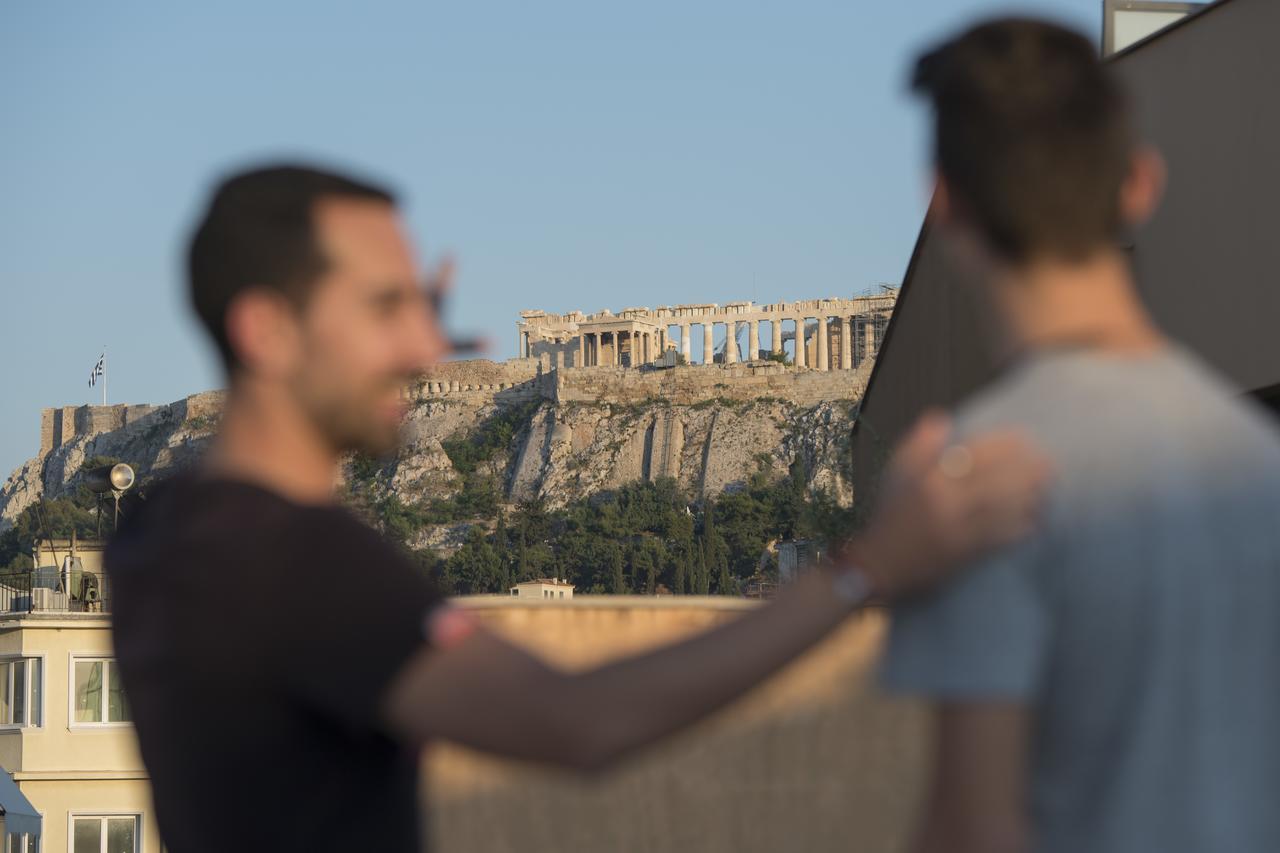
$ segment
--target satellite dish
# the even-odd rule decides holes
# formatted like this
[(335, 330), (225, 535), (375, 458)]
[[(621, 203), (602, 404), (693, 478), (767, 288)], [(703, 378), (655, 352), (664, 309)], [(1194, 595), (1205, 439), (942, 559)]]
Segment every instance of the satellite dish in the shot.
[(137, 479), (133, 468), (123, 462), (90, 470), (85, 476), (85, 485), (94, 493), (123, 492), (132, 487)]

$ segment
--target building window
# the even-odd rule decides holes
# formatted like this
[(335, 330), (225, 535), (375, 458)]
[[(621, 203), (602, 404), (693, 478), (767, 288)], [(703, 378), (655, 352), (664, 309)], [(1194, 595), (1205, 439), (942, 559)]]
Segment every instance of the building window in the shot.
[(125, 698), (116, 662), (112, 659), (102, 658), (92, 659), (78, 658), (73, 660), (72, 674), (73, 680), (71, 698), (72, 706), (71, 723), (82, 725), (124, 723), (131, 722), (131, 713)]
[(38, 658), (12, 658), (0, 660), (0, 726), (40, 726), (42, 722), (42, 661)]
[(140, 846), (140, 825), (141, 819), (139, 815), (95, 815), (91, 816), (73, 816), (70, 853), (138, 853)]
[(5, 853), (39, 853), (40, 847), (40, 835), (10, 833), (5, 836)]

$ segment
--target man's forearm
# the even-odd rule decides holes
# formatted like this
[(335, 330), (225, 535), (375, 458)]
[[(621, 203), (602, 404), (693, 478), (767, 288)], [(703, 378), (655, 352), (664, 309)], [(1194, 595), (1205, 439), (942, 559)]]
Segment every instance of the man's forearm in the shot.
[(776, 601), (718, 628), (670, 646), (568, 677), (554, 700), (561, 710), (572, 709), (562, 723), (571, 727), (575, 743), (573, 763), (588, 769), (601, 767), (635, 749), (694, 722), (735, 699), (823, 638), (855, 609), (856, 602), (835, 592), (830, 572), (813, 572), (787, 588)]

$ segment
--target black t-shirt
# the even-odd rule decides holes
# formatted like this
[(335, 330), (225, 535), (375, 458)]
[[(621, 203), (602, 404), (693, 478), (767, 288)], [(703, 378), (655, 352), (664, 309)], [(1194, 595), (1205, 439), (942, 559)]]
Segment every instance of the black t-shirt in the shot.
[(111, 580), (115, 651), (152, 785), (161, 833), (172, 853), (211, 851), (418, 851), (422, 840), (417, 751), (393, 740), (379, 716), (379, 703), (397, 672), (426, 642), (425, 616), (441, 599), (431, 583), (403, 555), (341, 507), (303, 506), (247, 483), (183, 475), (158, 488), (132, 512), (107, 550), (105, 562)]

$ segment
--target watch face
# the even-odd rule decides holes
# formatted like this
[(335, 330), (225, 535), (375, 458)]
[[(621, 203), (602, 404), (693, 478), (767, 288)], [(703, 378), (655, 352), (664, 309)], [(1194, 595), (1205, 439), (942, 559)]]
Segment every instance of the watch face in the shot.
[(832, 584), (833, 589), (840, 598), (852, 604), (860, 604), (866, 599), (870, 588), (868, 580), (860, 570), (851, 568), (840, 571), (833, 579)]

